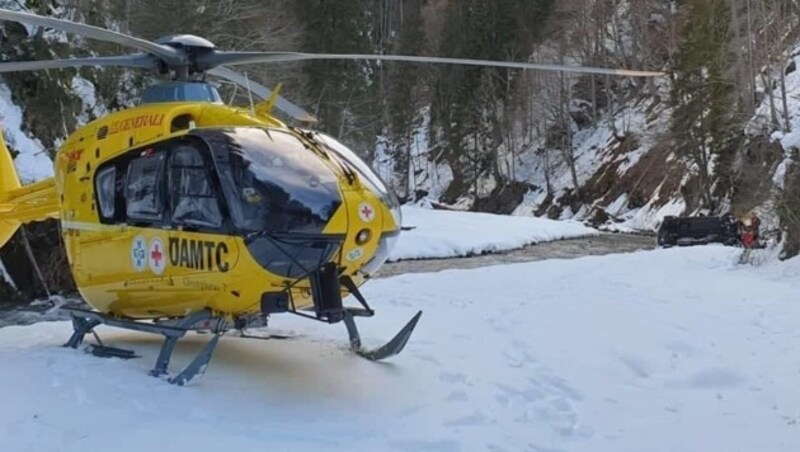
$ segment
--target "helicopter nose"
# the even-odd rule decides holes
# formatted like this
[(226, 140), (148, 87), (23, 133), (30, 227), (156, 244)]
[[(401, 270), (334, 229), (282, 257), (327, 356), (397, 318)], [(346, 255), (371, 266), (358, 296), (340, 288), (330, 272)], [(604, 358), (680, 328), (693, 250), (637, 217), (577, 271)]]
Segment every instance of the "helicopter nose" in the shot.
[(245, 241), (248, 250), (255, 260), (265, 269), (273, 274), (291, 279), (300, 278), (314, 271), (332, 260), (341, 243), (341, 238), (320, 235), (302, 237), (296, 234), (266, 234), (253, 236)]

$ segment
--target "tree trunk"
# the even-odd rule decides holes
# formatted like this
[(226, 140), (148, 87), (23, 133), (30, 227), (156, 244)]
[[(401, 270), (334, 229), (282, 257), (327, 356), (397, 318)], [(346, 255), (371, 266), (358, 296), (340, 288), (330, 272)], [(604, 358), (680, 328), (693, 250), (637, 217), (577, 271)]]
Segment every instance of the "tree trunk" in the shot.
[(762, 74), (762, 82), (765, 86), (765, 91), (767, 94), (769, 102), (770, 114), (771, 127), (775, 128), (780, 126), (777, 113), (777, 109), (774, 96), (773, 83), (771, 72), (771, 65), (769, 65), (766, 71), (766, 75)]
[(780, 74), (781, 95), (783, 114), (783, 118), (784, 122), (783, 127), (785, 133), (791, 132), (791, 127), (789, 119), (790, 115), (788, 105), (785, 70), (781, 67)]

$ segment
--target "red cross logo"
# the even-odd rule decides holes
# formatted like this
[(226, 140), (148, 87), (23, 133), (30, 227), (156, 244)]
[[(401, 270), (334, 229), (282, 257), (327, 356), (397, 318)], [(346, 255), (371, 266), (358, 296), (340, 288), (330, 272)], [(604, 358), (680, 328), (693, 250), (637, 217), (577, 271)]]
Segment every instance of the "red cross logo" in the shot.
[(375, 215), (375, 211), (371, 205), (366, 202), (364, 202), (359, 205), (358, 215), (363, 222), (370, 222), (374, 219)]
[(162, 240), (155, 236), (150, 242), (149, 251), (150, 249), (149, 262), (149, 267), (154, 273), (158, 275), (162, 274), (166, 266), (166, 260), (164, 259), (163, 248), (164, 248)]
[(162, 258), (162, 254), (157, 243), (156, 245), (155, 243), (153, 251), (151, 253), (151, 258), (155, 263), (156, 267), (160, 265), (160, 261)]

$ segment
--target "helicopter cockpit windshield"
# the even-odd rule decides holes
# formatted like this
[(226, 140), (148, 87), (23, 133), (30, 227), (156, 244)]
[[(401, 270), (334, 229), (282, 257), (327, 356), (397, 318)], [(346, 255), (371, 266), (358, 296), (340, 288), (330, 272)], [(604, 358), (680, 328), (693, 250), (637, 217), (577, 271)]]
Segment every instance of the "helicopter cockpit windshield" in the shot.
[(206, 137), (212, 148), (226, 199), (235, 227), (245, 232), (300, 233), (319, 234), (342, 202), (335, 173), (298, 139), (286, 131), (261, 128), (238, 128), (212, 132)]

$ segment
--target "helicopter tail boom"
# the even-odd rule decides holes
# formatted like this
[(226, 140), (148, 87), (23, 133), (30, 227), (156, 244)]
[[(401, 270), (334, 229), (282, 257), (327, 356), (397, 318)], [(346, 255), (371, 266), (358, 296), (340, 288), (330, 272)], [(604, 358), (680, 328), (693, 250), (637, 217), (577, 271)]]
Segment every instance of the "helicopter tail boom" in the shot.
[[(0, 132), (0, 199), (3, 199), (9, 193), (21, 187), (20, 181), (14, 165), (12, 157), (6, 146)], [(8, 219), (5, 213), (6, 208), (4, 204), (0, 204), (0, 247), (4, 246), (11, 237), (16, 231), (20, 224), (19, 222)]]
[(11, 191), (0, 193), (0, 220), (9, 223), (26, 223), (54, 218), (59, 218), (59, 208), (54, 177), (43, 180)]
[(16, 171), (12, 157), (0, 133), (0, 248), (9, 241), (21, 224), (58, 217), (58, 203), (54, 178), (47, 179), (23, 187)]

